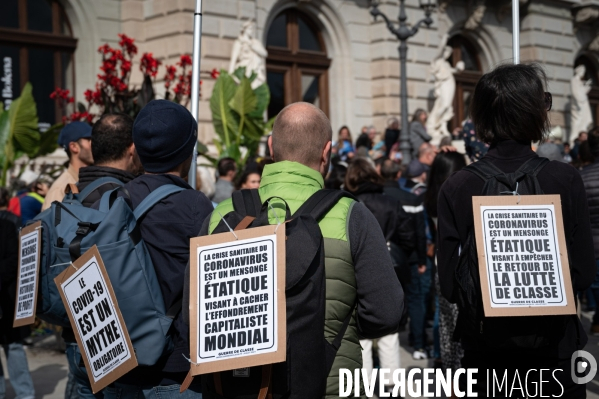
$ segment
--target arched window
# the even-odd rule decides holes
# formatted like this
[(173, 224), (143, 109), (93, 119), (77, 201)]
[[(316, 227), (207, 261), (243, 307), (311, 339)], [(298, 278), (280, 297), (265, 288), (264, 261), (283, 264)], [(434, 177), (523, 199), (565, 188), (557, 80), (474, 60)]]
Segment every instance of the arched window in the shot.
[[(591, 89), (588, 93), (589, 102), (591, 107), (592, 118), (595, 126), (599, 120), (599, 85), (598, 62), (593, 56), (582, 55), (577, 58), (574, 66), (575, 68), (580, 65), (584, 65), (586, 70), (584, 78), (585, 81), (590, 79), (592, 83)], [(572, 135), (577, 136), (579, 132), (571, 132)]]
[(289, 9), (278, 15), (273, 21), (268, 31), (266, 43), (268, 52), (267, 65), (267, 80), (271, 93), (271, 100), (268, 110), (268, 117), (274, 117), (285, 105), (299, 101), (304, 101), (312, 103), (319, 107), (328, 115), (329, 111), (328, 102), (328, 78), (327, 73), (331, 60), (327, 57), (325, 45), (320, 31), (306, 15), (295, 9)]
[(13, 99), (17, 98), (26, 82), (31, 82), (37, 106), (40, 124), (52, 124), (61, 120), (61, 115), (54, 101), (49, 98), (50, 93), (57, 87), (68, 88), (74, 92), (74, 79), (73, 54), (76, 48), (77, 40), (73, 38), (71, 28), (63, 9), (57, 0), (1, 0), (2, 4), (0, 14), (0, 60), (2, 64), (0, 71), (0, 100), (7, 107)]
[(482, 76), (482, 70), (480, 60), (476, 49), (469, 40), (462, 36), (457, 35), (448, 40), (448, 45), (452, 47), (453, 51), (450, 61), (453, 67), (460, 61), (464, 61), (465, 70), (455, 74), (456, 86), (456, 90), (454, 100), (454, 116), (449, 128), (450, 132), (457, 127), (461, 127), (463, 121), (468, 118), (470, 102), (477, 82)]

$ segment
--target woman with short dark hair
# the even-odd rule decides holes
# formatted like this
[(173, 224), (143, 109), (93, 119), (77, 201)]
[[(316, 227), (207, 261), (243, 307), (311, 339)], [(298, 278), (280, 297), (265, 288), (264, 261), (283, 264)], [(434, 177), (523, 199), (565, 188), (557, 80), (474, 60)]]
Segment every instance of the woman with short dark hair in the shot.
[[(516, 328), (499, 328), (489, 331), (486, 317), (480, 325), (458, 325), (457, 331), (464, 349), (462, 368), (478, 368), (478, 383), (474, 390), (486, 397), (487, 370), (492, 369), (502, 377), (505, 370), (511, 385), (517, 370), (522, 385), (529, 393), (517, 391), (517, 396), (527, 396), (538, 390), (539, 378), (543, 380), (543, 395), (559, 397), (586, 398), (585, 384), (577, 385), (571, 377), (572, 367), (571, 357), (587, 343), (587, 337), (577, 316), (549, 316), (521, 317)], [(504, 173), (513, 173), (526, 162), (539, 157), (531, 148), (531, 142), (542, 141), (549, 130), (548, 112), (551, 108), (551, 95), (545, 91), (546, 76), (540, 65), (503, 65), (484, 75), (477, 84), (472, 101), (471, 114), (477, 136), (491, 146), (480, 162), (490, 163)], [(543, 194), (560, 194), (563, 214), (563, 221), (574, 291), (585, 291), (593, 281), (596, 270), (585, 189), (579, 173), (575, 168), (562, 162), (550, 161), (537, 173), (537, 180)], [(485, 181), (466, 168), (452, 175), (441, 188), (438, 200), (438, 270), (442, 294), (451, 302), (457, 302), (459, 289), (455, 272), (461, 254), (474, 227), (472, 197), (482, 194)], [(502, 337), (502, 346), (496, 341), (488, 341), (484, 339), (488, 334)], [(539, 330), (538, 325), (550, 324), (556, 328)], [(504, 325), (510, 320), (504, 319), (493, 323)], [(549, 369), (545, 376), (539, 374), (540, 369)]]

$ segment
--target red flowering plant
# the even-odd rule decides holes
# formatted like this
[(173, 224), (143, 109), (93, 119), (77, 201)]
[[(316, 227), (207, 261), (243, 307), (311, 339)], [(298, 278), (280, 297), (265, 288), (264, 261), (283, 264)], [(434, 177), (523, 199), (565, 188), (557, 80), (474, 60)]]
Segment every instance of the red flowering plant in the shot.
[[(56, 100), (66, 116), (62, 118), (64, 123), (77, 120), (86, 120), (91, 123), (96, 116), (108, 112), (114, 113), (119, 112), (135, 117), (144, 105), (155, 97), (153, 86), (153, 80), (157, 75), (161, 62), (153, 57), (152, 53), (144, 53), (140, 60), (140, 69), (144, 76), (142, 85), (138, 88), (131, 85), (130, 80), (134, 58), (138, 51), (135, 40), (123, 34), (119, 34), (119, 48), (114, 48), (107, 44), (100, 46), (97, 51), (102, 55), (102, 62), (100, 68), (100, 72), (97, 76), (98, 80), (93, 90), (89, 89), (84, 92), (85, 99), (87, 106), (80, 103), (75, 106), (68, 90), (58, 89), (49, 96)], [(68, 104), (73, 104), (73, 110), (68, 109)], [(92, 108), (98, 112), (91, 113)]]
[[(180, 56), (180, 61), (175, 64), (177, 65), (166, 65), (166, 72), (164, 77), (165, 99), (173, 101), (186, 107), (188, 106), (191, 98), (192, 78), (192, 59), (190, 55), (185, 54)], [(215, 80), (218, 76), (219, 72), (215, 69), (210, 72), (204, 71), (200, 71), (200, 75), (209, 75)], [(201, 95), (201, 85), (200, 87), (200, 97)], [(200, 85), (203, 83), (200, 79)]]
[(84, 93), (89, 106), (96, 105), (104, 112), (120, 112), (135, 117), (141, 108), (148, 102), (154, 98), (154, 92), (151, 79), (156, 77), (161, 62), (153, 57), (152, 53), (143, 53), (140, 62), (140, 69), (144, 76), (142, 86), (138, 89), (130, 86), (130, 81), (133, 59), (138, 51), (133, 39), (123, 34), (119, 34), (119, 43), (120, 49), (110, 47), (107, 43), (99, 47), (98, 51), (102, 56), (101, 72), (98, 76), (95, 91), (88, 90)]
[[(138, 51), (135, 40), (123, 34), (119, 34), (118, 48), (114, 48), (107, 44), (100, 46), (97, 51), (102, 55), (102, 62), (95, 87), (84, 92), (86, 106), (80, 102), (76, 104), (69, 91), (58, 88), (49, 96), (57, 102), (63, 113), (63, 123), (74, 121), (87, 121), (91, 124), (96, 117), (105, 113), (125, 113), (134, 118), (145, 105), (155, 97), (155, 92), (153, 86), (158, 75), (161, 62), (150, 53), (144, 53), (139, 60), (139, 66), (143, 76), (143, 82), (140, 88), (131, 85), (130, 81), (134, 59)], [(165, 99), (176, 102), (187, 107), (191, 99), (192, 75), (192, 59), (190, 55), (184, 54), (175, 65), (165, 65), (166, 71), (164, 76), (165, 94)], [(219, 72), (214, 69), (210, 71), (200, 71), (201, 75), (214, 79), (218, 78)]]
[[(70, 91), (65, 89), (65, 90), (57, 87), (54, 92), (50, 93), (50, 98), (55, 100), (65, 116), (63, 116), (62, 121), (63, 124), (69, 123), (75, 121), (83, 121), (87, 122), (91, 124), (95, 116), (94, 114), (90, 113), (88, 109), (76, 109), (74, 102), (74, 97), (70, 95)], [(69, 113), (69, 107), (72, 107), (72, 112)]]

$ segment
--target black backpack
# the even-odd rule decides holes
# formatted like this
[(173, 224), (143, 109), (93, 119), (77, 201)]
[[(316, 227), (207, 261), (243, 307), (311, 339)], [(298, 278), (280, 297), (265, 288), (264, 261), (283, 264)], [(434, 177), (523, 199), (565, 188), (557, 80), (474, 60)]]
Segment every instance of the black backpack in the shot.
[[(466, 242), (461, 252), (458, 264), (455, 271), (455, 278), (457, 285), (457, 300), (459, 311), (453, 340), (461, 339), (466, 348), (473, 349), (500, 350), (537, 349), (557, 344), (563, 335), (570, 316), (533, 316), (511, 317), (484, 317), (477, 251), (474, 232), (472, 229), (468, 234)], [(515, 173), (505, 173), (495, 167), (487, 157), (467, 166), (464, 170), (472, 173), (481, 178), (485, 183), (480, 195), (492, 195), (511, 194), (516, 191), (521, 195), (544, 194), (537, 179), (538, 172), (550, 161), (545, 158), (537, 157), (526, 161)]]
[[(262, 203), (256, 189), (235, 191), (232, 197), (234, 211), (227, 214), (212, 233), (228, 232), (230, 226), (260, 227), (268, 224), (269, 201), (276, 198), (284, 202), (286, 213), (286, 290), (287, 347), (286, 362), (210, 374), (203, 378), (203, 394), (205, 398), (232, 399), (246, 399), (265, 398), (268, 386), (269, 398), (312, 399), (320, 398), (325, 395), (327, 378), (340, 345), (349, 324), (353, 310), (349, 313), (335, 339), (330, 343), (324, 338), (326, 293), (324, 259), (324, 240), (318, 223), (343, 196), (356, 199), (346, 192), (335, 190), (321, 190), (312, 195), (292, 216), (286, 202), (279, 197), (272, 197)], [(254, 218), (248, 226), (246, 216)]]

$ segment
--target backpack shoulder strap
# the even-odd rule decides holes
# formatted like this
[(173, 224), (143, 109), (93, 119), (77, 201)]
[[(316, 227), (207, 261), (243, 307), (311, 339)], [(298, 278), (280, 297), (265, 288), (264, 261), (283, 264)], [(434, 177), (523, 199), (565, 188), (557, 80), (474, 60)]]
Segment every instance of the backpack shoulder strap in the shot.
[(249, 216), (256, 217), (260, 214), (262, 206), (262, 202), (260, 198), (258, 189), (244, 189), (232, 192), (232, 201), (234, 209), (236, 212), (244, 216)]
[(476, 162), (474, 162), (462, 169), (469, 172), (470, 172), (482, 179), (484, 182), (496, 176), (501, 175), (505, 175), (505, 173), (498, 168), (489, 161), (487, 157), (483, 157), (483, 158)]
[(315, 193), (295, 212), (293, 216), (298, 216), (302, 214), (310, 214), (317, 222), (326, 215), (341, 198), (346, 197), (359, 202), (360, 201), (348, 192), (340, 190), (328, 189), (321, 189)]
[(116, 184), (123, 187), (124, 183), (123, 182), (113, 177), (102, 177), (95, 180), (89, 184), (78, 194), (78, 198), (79, 202), (83, 202), (90, 194), (102, 186), (108, 184)]
[(542, 157), (534, 157), (525, 162), (523, 165), (521, 165), (515, 173), (517, 175), (520, 173), (529, 175), (535, 178), (541, 170), (550, 162), (549, 159)]
[(157, 203), (168, 196), (173, 194), (179, 192), (186, 190), (185, 188), (170, 184), (162, 186), (153, 191), (138, 205), (134, 211), (134, 215), (137, 221), (142, 217)]

